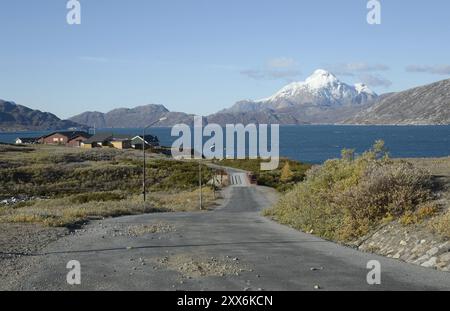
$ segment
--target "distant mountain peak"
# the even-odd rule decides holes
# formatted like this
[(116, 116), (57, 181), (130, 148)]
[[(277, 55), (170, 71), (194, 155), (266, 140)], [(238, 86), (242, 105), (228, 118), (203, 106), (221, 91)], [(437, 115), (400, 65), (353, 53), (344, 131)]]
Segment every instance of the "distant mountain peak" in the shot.
[(348, 106), (364, 104), (373, 100), (377, 97), (377, 94), (370, 89), (366, 84), (359, 83), (352, 86), (341, 81), (332, 73), (323, 69), (318, 69), (304, 81), (294, 82), (284, 87), (279, 91), (270, 97), (255, 102), (257, 102), (276, 109), (297, 105), (310, 104), (321, 106)]
[(354, 86), (358, 93), (364, 93), (369, 94), (375, 96), (377, 96), (378, 95), (365, 84), (363, 83), (356, 83)]
[(314, 71), (314, 73), (305, 80), (304, 84), (312, 88), (321, 88), (340, 83), (339, 79), (333, 74), (331, 72), (321, 69), (317, 69), (319, 70)]
[[(144, 127), (152, 123), (158, 126), (165, 126), (180, 123), (185, 123), (190, 124), (193, 120), (189, 114), (169, 111), (165, 106), (158, 104), (148, 104), (130, 108), (116, 108), (106, 113), (96, 112), (84, 112), (69, 119), (75, 122), (91, 127), (104, 128), (113, 128)], [(163, 117), (167, 119), (164, 121), (159, 122), (157, 121)]]
[(240, 101), (230, 108), (221, 111), (213, 116), (211, 119), (221, 122), (232, 119), (231, 114), (235, 119), (253, 122), (276, 122), (292, 124), (319, 123), (332, 123), (340, 121), (371, 104), (378, 98), (378, 95), (370, 89), (367, 85), (360, 83), (353, 85), (346, 84), (338, 79), (336, 75), (324, 69), (317, 69), (310, 76), (303, 81), (294, 82), (287, 85), (270, 97), (255, 101)]

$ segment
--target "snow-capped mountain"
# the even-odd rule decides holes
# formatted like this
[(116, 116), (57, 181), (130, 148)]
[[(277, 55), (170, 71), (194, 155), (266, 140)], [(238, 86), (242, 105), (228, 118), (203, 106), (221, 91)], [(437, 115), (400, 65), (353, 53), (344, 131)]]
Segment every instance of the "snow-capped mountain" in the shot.
[(279, 91), (270, 97), (255, 101), (247, 100), (238, 102), (233, 106), (218, 113), (207, 119), (220, 120), (226, 115), (226, 119), (236, 118), (240, 114), (244, 114), (253, 120), (259, 120), (264, 113), (264, 119), (277, 120), (283, 121), (288, 116), (289, 122), (302, 123), (334, 123), (346, 118), (355, 111), (358, 111), (376, 100), (378, 95), (370, 89), (367, 85), (360, 83), (353, 85), (347, 84), (341, 81), (333, 74), (320, 68), (304, 81), (294, 82), (284, 87)]
[(267, 98), (255, 101), (245, 101), (239, 102), (230, 109), (225, 111), (232, 112), (244, 112), (255, 111), (265, 109), (277, 110), (291, 108), (297, 106), (312, 105), (312, 106), (328, 108), (336, 107), (345, 107), (363, 105), (377, 98), (377, 94), (364, 84), (360, 83), (352, 86), (342, 82), (333, 74), (325, 70), (319, 69), (304, 81), (298, 82), (294, 82), (284, 87), (272, 96)]

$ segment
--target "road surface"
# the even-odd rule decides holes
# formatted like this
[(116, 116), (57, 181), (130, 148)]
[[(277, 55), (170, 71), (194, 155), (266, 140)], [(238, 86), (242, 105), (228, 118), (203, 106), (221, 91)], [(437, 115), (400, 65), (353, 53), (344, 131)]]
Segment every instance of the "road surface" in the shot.
[[(262, 187), (250, 186), (243, 172), (235, 171), (231, 175), (232, 186), (225, 190), (222, 205), (215, 210), (206, 212), (153, 214), (118, 218), (92, 222), (85, 229), (63, 238), (48, 246), (42, 254), (38, 254), (38, 263), (21, 283), (20, 289), (31, 290), (236, 290), (435, 290), (450, 290), (450, 274), (436, 271), (365, 253), (322, 240), (278, 224), (261, 216), (261, 211), (275, 201), (273, 190)], [(368, 270), (366, 266), (369, 260), (378, 260), (381, 264), (381, 285), (369, 285), (366, 280)], [(66, 276), (69, 271), (66, 266), (72, 259), (81, 263), (81, 285), (67, 285)], [(151, 232), (140, 232), (137, 228), (151, 228), (156, 229)]]

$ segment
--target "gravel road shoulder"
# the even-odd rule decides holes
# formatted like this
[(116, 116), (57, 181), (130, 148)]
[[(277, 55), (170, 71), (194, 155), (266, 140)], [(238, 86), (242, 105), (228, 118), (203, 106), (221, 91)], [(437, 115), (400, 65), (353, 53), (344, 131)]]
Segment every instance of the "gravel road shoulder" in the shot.
[(15, 287), (22, 279), (26, 275), (28, 270), (32, 267), (36, 259), (35, 255), (40, 253), (47, 245), (68, 234), (70, 230), (63, 228), (48, 228), (33, 224), (20, 224), (0, 223), (0, 290), (8, 290)]

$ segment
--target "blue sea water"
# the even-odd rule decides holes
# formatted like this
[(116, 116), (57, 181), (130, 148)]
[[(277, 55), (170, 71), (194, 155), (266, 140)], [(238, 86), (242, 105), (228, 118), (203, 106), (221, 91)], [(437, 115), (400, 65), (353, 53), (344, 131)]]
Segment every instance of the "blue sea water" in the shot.
[[(280, 155), (289, 158), (311, 163), (321, 163), (328, 159), (339, 157), (342, 149), (347, 148), (355, 149), (358, 154), (366, 150), (377, 140), (384, 139), (392, 157), (441, 157), (450, 156), (450, 126), (330, 126), (280, 126)], [(148, 133), (158, 136), (162, 145), (170, 146), (177, 137), (170, 137), (171, 128), (151, 128)], [(33, 137), (42, 135), (47, 132), (22, 132), (18, 133), (0, 133), (0, 142), (13, 143), (17, 137)], [(141, 134), (141, 129), (102, 129), (97, 132), (107, 131), (119, 134)]]

